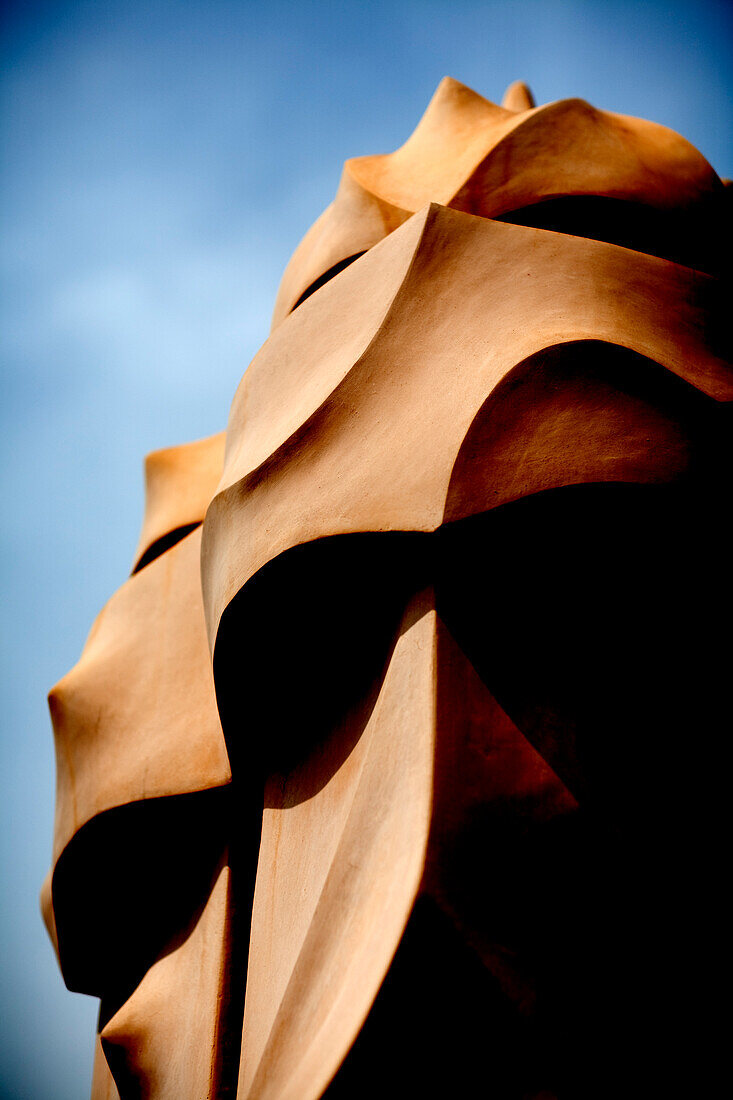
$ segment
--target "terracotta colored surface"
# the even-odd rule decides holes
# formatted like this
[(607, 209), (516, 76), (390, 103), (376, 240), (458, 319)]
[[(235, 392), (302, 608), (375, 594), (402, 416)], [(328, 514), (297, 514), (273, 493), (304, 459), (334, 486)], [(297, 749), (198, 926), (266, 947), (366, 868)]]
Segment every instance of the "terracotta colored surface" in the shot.
[(485, 938), (483, 929), (472, 924), (448, 871), (462, 832), (476, 809), (511, 801), (512, 817), (523, 814), (526, 824), (572, 813), (578, 803), (501, 710), (435, 614), (433, 593), (429, 589), (411, 601), (398, 628), (386, 672), (359, 741), (341, 766), (329, 745), (314, 751), (303, 765), (287, 775), (271, 776), (267, 786), (252, 932), (239, 1096), (299, 1098), (319, 1096), (356, 1036), (389, 965), (421, 886), (449, 915), (494, 973), (513, 991), (522, 984), (510, 965)]
[(274, 313), (273, 328), (282, 322), (306, 289), (335, 264), (370, 248), (430, 201), (490, 218), (558, 196), (594, 195), (640, 202), (654, 209), (679, 208), (682, 215), (691, 204), (713, 200), (722, 190), (721, 182), (705, 159), (679, 135), (656, 124), (595, 109), (582, 100), (566, 100), (534, 108), (515, 84), (508, 92), (509, 101), (503, 108), (491, 103), (455, 80), (446, 77), (440, 84), (422, 120), (405, 145), (392, 154), (357, 158), (347, 161), (336, 198), (304, 238), (284, 274)]
[(214, 436), (181, 446), (163, 449), (150, 453), (145, 460), (146, 501), (143, 525), (134, 560), (136, 566), (155, 543), (181, 528), (201, 522), (220, 476), (223, 462), (225, 441), (224, 432)]
[(92, 1083), (91, 1100), (119, 1100), (119, 1094), (102, 1048), (99, 1036), (97, 1036), (95, 1043), (95, 1050)]
[[(120, 1005), (120, 987), (134, 987), (156, 958), (160, 958), (136, 993), (135, 1007), (155, 983), (150, 974), (171, 973), (165, 959), (179, 960), (179, 949), (170, 954), (170, 943), (196, 911), (223, 842), (220, 826), (231, 772), (218, 716), (205, 630), (199, 575), (201, 520), (221, 468), (224, 436), (156, 453), (147, 460), (147, 504), (140, 549), (146, 558), (98, 616), (78, 664), (52, 690), (49, 697), (57, 748), (57, 807), (54, 846), (55, 865), (42, 890), (42, 910), (68, 983)], [(124, 1004), (115, 1013), (114, 1037), (119, 1047), (126, 1044), (125, 1020), (130, 1020), (130, 1045), (139, 1039), (140, 1019)], [(211, 949), (200, 935), (191, 937), (183, 957), (188, 967), (209, 967)], [(94, 1095), (118, 1095), (105, 1058), (99, 1051), (95, 1066)], [(114, 1064), (121, 1095), (126, 1096), (138, 1077), (119, 1056)], [(208, 1066), (220, 1061), (208, 1032), (203, 1055), (197, 1050), (192, 1065), (202, 1056)], [(180, 988), (169, 1008), (185, 1013), (185, 994)], [(200, 1012), (195, 999), (189, 1002), (189, 1014)], [(144, 1042), (156, 1043), (153, 1025)], [(210, 1013), (219, 1012), (215, 996)], [(110, 953), (109, 939), (119, 945)]]
[[(733, 396), (722, 315), (727, 303), (716, 280), (688, 269), (604, 243), (500, 223), (431, 205), (308, 300), (271, 336), (246, 373), (232, 405), (224, 476), (207, 514), (202, 549), (204, 596), (211, 642), (223, 610), (246, 581), (269, 560), (289, 547), (328, 535), (381, 530), (433, 530), (442, 523), (454, 464), (471, 424), (484, 403), (524, 360), (546, 349), (588, 340), (618, 345), (646, 357), (718, 402)], [(545, 443), (520, 416), (503, 444), (502, 480), (491, 481), (477, 511), (553, 486), (586, 481), (662, 481), (680, 476), (686, 460), (678, 426), (622, 396), (615, 412), (613, 397), (583, 393), (583, 375), (556, 399), (568, 407), (559, 442), (527, 467), (528, 447)], [(584, 401), (596, 410), (590, 420), (582, 410)], [(661, 439), (649, 435), (650, 416)]]
[(199, 556), (201, 533), (199, 528), (130, 579), (109, 602), (96, 621), (78, 665), (50, 692), (50, 705), (57, 742), (58, 774), (55, 856), (59, 855), (74, 834), (93, 817), (123, 803), (212, 788), (230, 782), (229, 767), (215, 703), (210, 665), (207, 654), (199, 580)]
[(331, 776), (331, 762), (316, 755), (309, 767), (330, 778), (314, 797), (306, 797), (303, 789), (313, 778), (299, 773), (270, 779), (266, 789), (261, 848), (254, 907), (239, 1096), (303, 1098), (320, 1095), (361, 1025), (384, 976), (411, 909), (420, 881), (430, 818), (434, 728), (430, 693), (434, 677), (433, 621), (429, 603), (419, 599), (406, 613), (383, 686), (360, 740), (342, 767)]
[[(711, 965), (695, 964), (715, 935), (713, 882), (721, 827), (712, 762), (728, 710), (718, 634), (730, 617), (719, 506), (727, 490), (732, 382), (725, 268), (729, 192), (697, 150), (666, 128), (568, 100), (536, 107), (526, 84), (514, 83), (499, 106), (446, 77), (414, 133), (397, 152), (347, 161), (335, 201), (306, 235), (283, 275), (270, 337), (243, 376), (225, 435), (149, 457), (146, 512), (134, 573), (99, 616), (78, 665), (51, 693), (59, 772), (54, 874), (43, 884), (42, 908), (68, 984), (102, 996), (102, 1039), (120, 1096), (295, 1099), (488, 1095), (567, 1100), (638, 1094), (706, 1093)], [(115, 1096), (104, 1062), (97, 1063), (94, 1096)]]
[(194, 927), (181, 944), (154, 964), (133, 993), (105, 1025), (101, 1033), (102, 1047), (119, 1080), (134, 1088), (139, 1081), (145, 1082), (145, 1094), (167, 1100), (190, 1100), (219, 1095), (224, 1054), (222, 1034), (227, 995), (229, 958), (231, 950), (229, 871), (223, 867), (208, 900)]
[(508, 110), (521, 111), (530, 110), (536, 106), (532, 93), (528, 86), (522, 81), (514, 81), (507, 89), (502, 99), (502, 107)]

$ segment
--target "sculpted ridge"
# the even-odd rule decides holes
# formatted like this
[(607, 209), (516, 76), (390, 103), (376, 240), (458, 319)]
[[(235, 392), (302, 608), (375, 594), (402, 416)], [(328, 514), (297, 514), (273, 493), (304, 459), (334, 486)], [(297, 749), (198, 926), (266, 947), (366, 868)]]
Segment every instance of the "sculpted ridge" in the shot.
[[(414, 133), (396, 153), (347, 160), (336, 198), (307, 233), (285, 271), (275, 307), (273, 329), (284, 319), (310, 285), (337, 265), (369, 249), (429, 201), (488, 218), (509, 217), (515, 212), (557, 198), (598, 198), (640, 205), (652, 213), (676, 213), (675, 222), (664, 220), (661, 233), (673, 250), (680, 245), (673, 240), (683, 234), (712, 236), (722, 205), (723, 184), (709, 164), (692, 145), (673, 131), (648, 121), (600, 111), (579, 98), (514, 111), (495, 105), (448, 76), (441, 83)], [(707, 249), (698, 246), (691, 249), (697, 264), (711, 262)]]
[[(442, 524), (453, 466), (474, 417), (497, 385), (520, 363), (542, 351), (579, 341), (597, 341), (619, 346), (655, 362), (717, 402), (733, 396), (733, 383), (724, 348), (711, 344), (710, 333), (724, 333), (722, 296), (717, 281), (696, 271), (608, 244), (479, 218), (433, 204), (416, 217), (418, 234), (409, 222), (301, 306), (269, 339), (244, 378), (231, 412), (224, 472), (204, 523), (203, 578), (212, 646), (221, 612), (248, 578), (277, 554), (294, 545), (330, 535), (379, 530), (430, 531)], [(665, 477), (658, 463), (622, 460), (612, 468), (589, 449), (584, 469), (568, 479), (562, 467), (541, 487), (596, 480), (645, 480)], [(300, 349), (296, 368), (308, 381), (283, 402), (282, 380), (290, 380), (288, 345)], [(352, 317), (351, 302), (371, 301), (375, 291), (389, 306)], [(282, 415), (258, 417), (259, 407), (301, 410), (283, 430)], [(512, 496), (498, 483), (481, 509), (505, 503)], [(339, 316), (338, 340), (334, 341), (326, 317)], [(406, 242), (413, 250), (408, 264), (404, 257)], [(250, 384), (257, 394), (256, 404), (248, 399)], [(664, 311), (671, 299), (678, 303), (674, 311)], [(681, 472), (673, 462), (668, 476)], [(527, 484), (525, 494), (540, 488)]]
[[(709, 759), (729, 709), (717, 637), (731, 613), (719, 520), (730, 467), (731, 368), (726, 257), (730, 194), (700, 153), (672, 130), (571, 99), (536, 107), (526, 84), (512, 84), (500, 106), (445, 77), (412, 136), (394, 153), (347, 160), (335, 199), (303, 239), (283, 275), (270, 334), (237, 387), (225, 433), (147, 456), (145, 515), (131, 575), (98, 615), (78, 663), (49, 693), (58, 760), (53, 867), (41, 891), (44, 916), (68, 986), (101, 997), (92, 1100), (354, 1100), (361, 1096), (517, 1095), (557, 1099), (626, 1095), (642, 1050), (660, 1095), (685, 1078), (698, 1095), (701, 1051), (710, 1049), (702, 978), (685, 973), (678, 943), (708, 940), (715, 908), (706, 892), (720, 828)], [(685, 890), (701, 902), (689, 917), (679, 902)]]

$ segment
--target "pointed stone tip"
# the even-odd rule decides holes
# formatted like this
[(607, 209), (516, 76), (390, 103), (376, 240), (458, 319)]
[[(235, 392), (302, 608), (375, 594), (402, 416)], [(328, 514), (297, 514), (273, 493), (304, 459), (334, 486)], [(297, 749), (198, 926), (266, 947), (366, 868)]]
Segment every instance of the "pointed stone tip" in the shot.
[(531, 109), (535, 106), (535, 101), (531, 91), (524, 81), (516, 81), (509, 85), (504, 94), (501, 105), (506, 109), (519, 112)]
[(444, 100), (459, 102), (463, 101), (486, 102), (486, 99), (469, 86), (446, 74), (439, 82), (433, 95), (433, 101)]
[(466, 86), (451, 76), (446, 74), (442, 77), (437, 86), (436, 90), (454, 88), (461, 89), (466, 88)]

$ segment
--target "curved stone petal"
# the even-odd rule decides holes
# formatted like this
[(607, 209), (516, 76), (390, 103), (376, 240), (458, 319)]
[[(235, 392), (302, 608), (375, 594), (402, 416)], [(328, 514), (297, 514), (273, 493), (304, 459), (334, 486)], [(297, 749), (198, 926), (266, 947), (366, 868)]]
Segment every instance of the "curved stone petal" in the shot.
[[(225, 472), (204, 524), (202, 572), (210, 645), (214, 644), (220, 618), (230, 601), (256, 571), (291, 546), (332, 535), (368, 531), (430, 531), (442, 524), (453, 467), (470, 426), (486, 399), (520, 363), (546, 349), (587, 340), (613, 344), (651, 360), (706, 396), (725, 402), (733, 396), (733, 376), (727, 363), (723, 296), (717, 280), (686, 268), (608, 244), (479, 218), (431, 205), (302, 305), (264, 346), (245, 375), (231, 408)], [(678, 477), (685, 464), (685, 444), (663, 414), (655, 418), (669, 463), (665, 472), (663, 457), (651, 460), (652, 480)], [(597, 462), (587, 447), (588, 468), (574, 472), (571, 481), (617, 478), (622, 465)], [(482, 507), (505, 500), (507, 485), (493, 484)], [(654, 413), (638, 411), (637, 438), (654, 422)], [(637, 460), (629, 476), (645, 478), (642, 461)], [(339, 318), (335, 334), (327, 319)], [(353, 304), (375, 301), (375, 308)]]
[[(331, 269), (376, 244), (426, 203), (434, 202), (492, 219), (549, 199), (571, 196), (592, 196), (635, 203), (653, 210), (677, 211), (677, 225), (665, 225), (662, 236), (707, 236), (714, 251), (722, 183), (703, 156), (681, 136), (658, 124), (599, 110), (576, 98), (533, 108), (527, 92), (517, 93), (522, 110), (495, 105), (448, 76), (439, 85), (419, 125), (405, 144), (394, 153), (347, 160), (336, 198), (299, 245), (284, 274), (274, 311), (273, 328), (280, 324), (310, 286)], [(693, 242), (682, 250), (704, 256), (708, 251)]]
[[(429, 589), (408, 603), (377, 695), (292, 770), (271, 776), (267, 783), (250, 948), (239, 1096), (261, 1100), (316, 1100), (340, 1065), (358, 1033), (384, 979), (420, 892), (434, 899), (500, 984), (510, 1004), (534, 997), (533, 975), (524, 973), (486, 935), (476, 907), (494, 868), (504, 866), (504, 853), (493, 846), (505, 843), (515, 822), (523, 835), (576, 812), (578, 802), (502, 711), (435, 613)], [(443, 945), (431, 944), (434, 965)], [(490, 1034), (481, 1058), (492, 1051)], [(353, 745), (345, 758), (340, 742)]]
[(387, 970), (410, 913), (420, 884), (430, 823), (434, 737), (433, 699), (435, 622), (430, 600), (421, 599), (408, 609), (378, 697), (359, 742), (334, 775), (332, 760), (318, 756), (292, 774), (274, 777), (268, 782), (252, 923), (239, 1092), (240, 1098), (316, 1100), (335, 1072), (361, 1026)]
[[(42, 907), (68, 986), (101, 996), (139, 978), (205, 888), (222, 846), (221, 831), (231, 773), (218, 715), (204, 623), (200, 581), (200, 521), (223, 455), (223, 436), (153, 455), (149, 463), (147, 536), (152, 539), (135, 573), (112, 598), (96, 620), (78, 664), (50, 691), (49, 700), (57, 748), (57, 793), (53, 873), (43, 886)], [(196, 521), (197, 529), (187, 535), (184, 520)], [(108, 951), (107, 937), (119, 940), (116, 951)], [(146, 917), (142, 897), (153, 907)], [(188, 874), (178, 875), (185, 862)]]
[(202, 521), (220, 476), (224, 458), (225, 434), (221, 433), (192, 443), (151, 452), (145, 458), (145, 511), (142, 528), (134, 560), (136, 570), (153, 548), (173, 532), (190, 527)]
[(199, 578), (200, 528), (127, 581), (106, 606), (95, 623), (78, 664), (52, 689), (49, 698), (57, 746), (57, 799), (54, 850), (56, 859), (77, 831), (94, 816), (127, 803), (209, 789), (229, 783), (230, 771), (216, 706), (210, 660), (207, 649)]
[(144, 1095), (152, 1100), (199, 1100), (222, 1095), (228, 1010), (230, 1001), (230, 959), (232, 951), (232, 902), (228, 867), (223, 867), (194, 927), (180, 944), (153, 963), (133, 993), (106, 1023), (101, 1032), (102, 1047), (123, 1095)]
[[(721, 189), (718, 176), (697, 149), (675, 132), (650, 121), (598, 110), (581, 99), (569, 99), (541, 106), (521, 114), (514, 125), (487, 149), (485, 156), (451, 198), (450, 206), (491, 218), (545, 198), (563, 195), (593, 195), (639, 201), (651, 207), (682, 210)], [(508, 177), (507, 163), (514, 165)]]

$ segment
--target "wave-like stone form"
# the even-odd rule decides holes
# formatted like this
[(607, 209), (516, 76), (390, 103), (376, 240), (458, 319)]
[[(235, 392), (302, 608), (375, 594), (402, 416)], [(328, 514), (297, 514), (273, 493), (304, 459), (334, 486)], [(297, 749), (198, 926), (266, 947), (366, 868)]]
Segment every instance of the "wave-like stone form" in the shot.
[(536, 107), (529, 106), (526, 94), (512, 96), (512, 107), (495, 105), (448, 76), (440, 84), (418, 126), (406, 143), (394, 153), (355, 158), (346, 162), (336, 198), (302, 240), (284, 274), (274, 311), (273, 328), (280, 324), (309, 286), (332, 267), (374, 246), (427, 203), (433, 202), (489, 218), (505, 216), (526, 206), (561, 197), (593, 196), (641, 204), (652, 211), (677, 211), (676, 233), (697, 211), (708, 232), (714, 231), (706, 217), (710, 208), (717, 213), (724, 186), (709, 164), (691, 144), (674, 132), (655, 123), (599, 110), (576, 98)]
[(226, 1002), (228, 994), (232, 928), (232, 904), (229, 867), (224, 866), (221, 870), (194, 928), (181, 945), (155, 962), (132, 994), (101, 1029), (102, 1047), (125, 1091), (137, 1089), (139, 1081), (145, 1081), (148, 1094), (167, 1100), (219, 1095), (222, 1087), (224, 1050), (222, 1003)]
[(145, 457), (145, 509), (142, 528), (134, 559), (135, 570), (140, 569), (142, 561), (149, 560), (168, 547), (167, 541), (178, 535), (182, 536), (202, 521), (221, 474), (224, 456), (225, 432), (184, 445), (154, 451)]
[(49, 700), (57, 743), (57, 806), (54, 853), (56, 859), (76, 833), (96, 815), (131, 802), (209, 789), (230, 782), (229, 767), (215, 703), (210, 664), (208, 660), (199, 575), (200, 528), (127, 581), (109, 602), (95, 622), (78, 664), (50, 691)]
[(701, 967), (685, 966), (679, 944), (713, 942), (720, 815), (711, 753), (729, 709), (717, 637), (732, 615), (719, 519), (730, 466), (731, 355), (725, 278), (729, 191), (698, 151), (669, 129), (570, 99), (538, 107), (522, 82), (510, 86), (500, 107), (446, 77), (412, 136), (397, 152), (347, 161), (336, 198), (299, 245), (282, 279), (270, 336), (241, 380), (224, 434), (154, 453), (146, 462), (146, 510), (132, 574), (98, 617), (78, 664), (50, 693), (59, 772), (53, 866), (41, 902), (67, 985), (102, 998), (93, 1100), (309, 1100), (388, 1096), (618, 1097), (639, 1080), (644, 1094), (706, 1094), (712, 989)]
[[(331, 535), (370, 531), (432, 531), (442, 524), (453, 467), (471, 423), (490, 394), (524, 361), (542, 351), (582, 340), (614, 344), (654, 362), (718, 403), (733, 397), (723, 317), (726, 305), (719, 283), (710, 276), (608, 244), (479, 218), (432, 204), (306, 302), (270, 337), (245, 375), (231, 407), (224, 475), (206, 517), (202, 552), (204, 596), (212, 645), (222, 612), (247, 580), (270, 559), (294, 545)], [(515, 469), (508, 480), (489, 485), (481, 510), (542, 489), (591, 481), (663, 481), (679, 474), (685, 461), (678, 426), (656, 413), (658, 439), (647, 434), (648, 413), (628, 404), (615, 435), (605, 428), (605, 454), (587, 423), (585, 444), (568, 467), (563, 454), (539, 479), (518, 482)], [(564, 398), (572, 411), (585, 384), (581, 375)], [(528, 424), (517, 422), (515, 448), (523, 446)], [(611, 409), (615, 398), (609, 391), (604, 403)]]
[[(53, 866), (42, 891), (42, 909), (68, 985), (103, 998), (103, 1012), (112, 1016), (95, 1056), (94, 1097), (127, 1096), (147, 1074), (146, 1051), (165, 1051), (167, 1028), (175, 1030), (182, 1051), (193, 1050), (192, 1058), (164, 1071), (169, 1051), (161, 1059), (154, 1094), (180, 1097), (205, 1095), (208, 1081), (222, 1057), (210, 1026), (201, 1040), (204, 1009), (216, 1021), (221, 1014), (221, 994), (212, 989), (205, 1007), (203, 992), (185, 975), (201, 971), (203, 984), (212, 955), (211, 936), (224, 936), (223, 928), (201, 937), (201, 922), (211, 925), (210, 903), (203, 905), (215, 866), (228, 842), (220, 833), (231, 772), (218, 714), (207, 643), (200, 579), (201, 521), (222, 469), (224, 433), (211, 438), (153, 453), (146, 459), (146, 511), (133, 574), (114, 595), (95, 621), (78, 663), (48, 694), (57, 752), (57, 793)], [(229, 948), (221, 940), (222, 967), (229, 967)], [(113, 1081), (103, 1050), (112, 1050)], [(190, 1072), (189, 1091), (179, 1085)], [(219, 884), (216, 897), (230, 894)], [(126, 994), (141, 981), (131, 1001)]]

